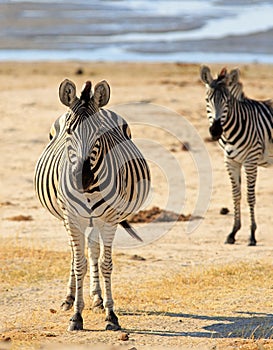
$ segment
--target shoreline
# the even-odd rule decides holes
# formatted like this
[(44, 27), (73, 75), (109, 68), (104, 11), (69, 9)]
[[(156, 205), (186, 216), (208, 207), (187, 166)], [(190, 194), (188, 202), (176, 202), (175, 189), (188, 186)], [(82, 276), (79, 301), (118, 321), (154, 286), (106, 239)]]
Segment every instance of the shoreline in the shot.
[(0, 44), (0, 62), (13, 61), (23, 61), (27, 62), (36, 61), (40, 62), (47, 61), (82, 61), (95, 62), (99, 61), (106, 62), (139, 62), (143, 63), (147, 62), (168, 63), (181, 62), (190, 63), (209, 62), (214, 64), (227, 62), (232, 63), (249, 64), (254, 63), (269, 64), (273, 64), (273, 46), (271, 45), (273, 34), (273, 29), (263, 32), (239, 36), (229, 36), (219, 39), (190, 40), (174, 41), (170, 42), (144, 43), (141, 44), (133, 43), (126, 48), (121, 45), (116, 45), (104, 46), (94, 49), (82, 48), (66, 49), (56, 50), (58, 49), (27, 48), (23, 40), (20, 47), (16, 49), (8, 48), (4, 50), (5, 44)]

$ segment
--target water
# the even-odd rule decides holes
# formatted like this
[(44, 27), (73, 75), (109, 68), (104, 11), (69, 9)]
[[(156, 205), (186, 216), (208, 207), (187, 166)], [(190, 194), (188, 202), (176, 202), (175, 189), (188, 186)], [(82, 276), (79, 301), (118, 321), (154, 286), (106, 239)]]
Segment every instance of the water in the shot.
[(174, 0), (114, 0), (86, 0), (72, 1), (52, 0), (42, 1), (0, 0), (0, 60), (64, 60), (139, 61), (172, 61), (195, 62), (252, 62), (273, 63), (273, 1), (205, 0), (184, 1)]

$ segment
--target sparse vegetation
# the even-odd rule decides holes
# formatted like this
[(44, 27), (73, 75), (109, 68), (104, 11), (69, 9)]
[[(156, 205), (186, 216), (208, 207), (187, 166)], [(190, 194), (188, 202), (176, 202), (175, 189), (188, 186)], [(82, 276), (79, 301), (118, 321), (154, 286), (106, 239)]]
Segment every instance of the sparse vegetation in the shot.
[(12, 243), (2, 239), (0, 246), (1, 253), (0, 258), (0, 292), (1, 292), (8, 288), (15, 287), (25, 283), (29, 285), (33, 285), (46, 280), (50, 280), (64, 276), (65, 272), (68, 274), (70, 261), (70, 255), (66, 253), (62, 252), (46, 251), (46, 250), (31, 248), (26, 249), (24, 246), (19, 246), (16, 242)]
[[(240, 349), (270, 349), (273, 324), (272, 316), (266, 311), (271, 309), (273, 282), (273, 273), (272, 264), (267, 261), (258, 261), (254, 263), (243, 262), (219, 266), (201, 267), (190, 267), (177, 274), (167, 276), (163, 274), (155, 279), (151, 275), (144, 281), (137, 281), (121, 276), (123, 283), (117, 283), (114, 290), (118, 313), (122, 322), (132, 334), (146, 333), (155, 334), (168, 334), (173, 337), (186, 334), (187, 330), (183, 330), (183, 318), (200, 319), (204, 324), (203, 328), (208, 337), (219, 338), (217, 349), (225, 349), (226, 342), (220, 338), (243, 338), (248, 339), (240, 342)], [(70, 256), (66, 253), (33, 248), (27, 249), (15, 243), (11, 244), (4, 240), (0, 244), (0, 248), (2, 252), (0, 273), (1, 293), (6, 301), (18, 303), (18, 312), (13, 322), (6, 322), (2, 336), (2, 342), (12, 342), (14, 346), (18, 346), (22, 348), (37, 348), (39, 344), (54, 339), (63, 334), (67, 319), (67, 315), (59, 312), (58, 300), (65, 291), (66, 278), (68, 274)], [(86, 291), (86, 324), (91, 325), (93, 330), (100, 330), (103, 326), (103, 317), (93, 314), (89, 309), (87, 286)], [(21, 303), (15, 300), (23, 290), (29, 290), (31, 295), (37, 293), (33, 300), (27, 301), (26, 297), (22, 298)], [(122, 265), (129, 256), (124, 254), (115, 256), (116, 264)], [(74, 335), (68, 335), (69, 341), (73, 342), (77, 340)], [(22, 303), (29, 302), (28, 311), (22, 307)], [(151, 319), (154, 326), (150, 329), (148, 325)], [(84, 339), (88, 340), (91, 335), (87, 332)], [(98, 337), (101, 342), (104, 338), (106, 333)], [(138, 261), (134, 264), (142, 264), (147, 262)], [(25, 323), (26, 311), (29, 322)], [(265, 310), (259, 314), (255, 310)], [(47, 296), (43, 301), (41, 294)]]

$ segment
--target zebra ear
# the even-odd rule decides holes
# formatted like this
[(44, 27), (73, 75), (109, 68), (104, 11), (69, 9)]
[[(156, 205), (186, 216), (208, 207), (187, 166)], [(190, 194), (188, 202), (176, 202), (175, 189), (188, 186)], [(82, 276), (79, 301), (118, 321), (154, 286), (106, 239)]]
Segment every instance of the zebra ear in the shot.
[(204, 65), (205, 66), (201, 66), (200, 71), (200, 75), (201, 79), (205, 84), (210, 85), (213, 80), (210, 69), (209, 67)]
[(96, 85), (94, 89), (94, 99), (95, 105), (96, 103), (98, 107), (101, 107), (105, 106), (108, 102), (110, 98), (110, 87), (108, 83), (104, 80), (96, 84)]
[(77, 97), (76, 96), (76, 88), (75, 84), (71, 81), (67, 79), (66, 79), (60, 84), (59, 91), (59, 97), (61, 102), (65, 105), (69, 107), (74, 102)]
[(239, 69), (234, 69), (230, 71), (228, 78), (228, 85), (231, 86), (232, 86), (238, 83), (239, 81)]

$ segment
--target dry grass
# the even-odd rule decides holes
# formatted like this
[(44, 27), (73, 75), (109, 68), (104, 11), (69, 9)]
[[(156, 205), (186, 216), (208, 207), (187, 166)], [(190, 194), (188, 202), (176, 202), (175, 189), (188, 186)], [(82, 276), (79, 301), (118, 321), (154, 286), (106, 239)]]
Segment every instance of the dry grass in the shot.
[[(212, 338), (219, 338), (217, 349), (236, 349), (236, 342), (239, 349), (271, 349), (273, 345), (271, 340), (273, 320), (269, 313), (272, 305), (273, 271), (271, 262), (266, 261), (258, 261), (254, 263), (239, 263), (214, 267), (193, 267), (183, 268), (179, 274), (167, 276), (163, 275), (155, 279), (151, 276), (146, 281), (135, 281), (130, 278), (123, 277), (122, 283), (115, 283), (114, 292), (117, 309), (122, 324), (126, 324), (128, 330), (134, 334), (165, 335), (176, 337), (187, 334), (185, 323), (185, 334), (179, 330), (187, 319), (199, 319), (203, 324), (204, 332), (208, 332)], [(5, 299), (13, 298), (12, 303), (18, 303), (18, 313), (15, 320), (9, 323), (7, 329), (2, 335), (3, 344), (12, 341), (13, 348), (36, 348), (43, 342), (50, 343), (62, 335), (69, 316), (60, 313), (57, 306), (51, 307), (55, 297), (64, 291), (67, 276), (69, 269), (70, 254), (33, 248), (26, 249), (15, 242), (11, 244), (4, 240), (0, 243), (1, 255), (0, 281), (1, 285), (0, 290)], [(25, 289), (31, 291), (39, 285), (37, 300), (27, 301), (36, 305), (28, 305), (28, 312), (22, 305), (22, 301), (15, 299), (16, 291)], [(85, 316), (86, 324), (92, 324), (93, 333), (102, 329), (103, 317), (93, 314), (88, 311), (89, 306), (87, 301)], [(129, 256), (115, 256), (115, 265), (120, 267)], [(72, 343), (79, 343), (79, 338), (65, 334), (65, 339)], [(40, 294), (47, 291), (49, 285), (52, 293), (41, 299)], [(95, 339), (104, 342), (105, 337), (100, 331)], [(144, 261), (136, 261), (140, 268)], [(28, 318), (32, 321), (26, 324), (26, 311)], [(118, 275), (119, 270), (117, 267), (114, 274)], [(149, 328), (151, 321), (154, 326)], [(259, 314), (256, 310), (263, 310)], [(110, 336), (117, 340), (117, 336)], [(237, 340), (243, 338), (248, 340)]]
[(9, 288), (16, 287), (22, 284), (35, 285), (40, 282), (64, 276), (64, 270), (68, 275), (70, 257), (67, 253), (42, 250), (43, 249), (28, 248), (17, 245), (16, 241), (12, 245), (4, 240), (0, 244), (0, 251), (2, 252), (0, 256), (0, 292), (1, 292)]
[(234, 264), (215, 267), (194, 267), (187, 270), (182, 270), (179, 274), (168, 276), (163, 276), (160, 279), (147, 281), (138, 291), (134, 285), (134, 282), (128, 283), (120, 288), (120, 293), (122, 293), (122, 299), (118, 304), (124, 303), (124, 307), (133, 306), (131, 311), (135, 310), (135, 306), (133, 302), (137, 294), (138, 306), (141, 309), (146, 310), (151, 307), (160, 312), (178, 312), (189, 308), (193, 311), (198, 311), (201, 306), (211, 313), (216, 314), (225, 310), (225, 314), (232, 312), (240, 307), (245, 310), (255, 313), (257, 306), (265, 309), (272, 307), (273, 272), (272, 263), (265, 261), (257, 261), (255, 264), (243, 262)]

